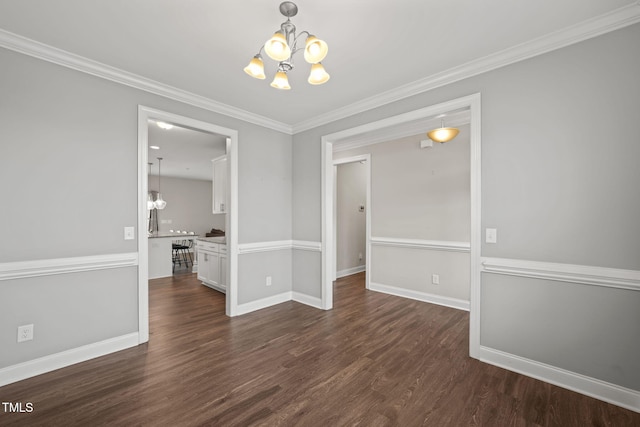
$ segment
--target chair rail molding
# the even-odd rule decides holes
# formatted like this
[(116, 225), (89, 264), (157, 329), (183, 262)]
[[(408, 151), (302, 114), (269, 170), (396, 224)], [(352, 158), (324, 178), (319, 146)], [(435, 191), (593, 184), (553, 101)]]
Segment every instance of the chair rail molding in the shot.
[(4, 263), (0, 263), (0, 281), (59, 274), (65, 274), (114, 268), (133, 267), (138, 265), (138, 253), (135, 252), (131, 253), (122, 253), (75, 257), (37, 260), (24, 261)]
[(515, 259), (495, 258), (482, 257), (481, 262), (482, 273), (489, 273), (568, 282), (587, 285), (608, 287), (640, 291), (640, 271), (580, 265), (532, 261)]
[(321, 243), (313, 241), (287, 240), (283, 240), (279, 241), (271, 241), (261, 242), (245, 243), (239, 244), (239, 255), (245, 254), (261, 252), (275, 251), (292, 249), (319, 252), (321, 251)]
[(374, 246), (385, 246), (433, 250), (463, 252), (470, 252), (470, 248), (471, 246), (469, 242), (447, 241), (426, 240), (418, 239), (395, 238), (381, 237), (371, 237), (371, 244)]

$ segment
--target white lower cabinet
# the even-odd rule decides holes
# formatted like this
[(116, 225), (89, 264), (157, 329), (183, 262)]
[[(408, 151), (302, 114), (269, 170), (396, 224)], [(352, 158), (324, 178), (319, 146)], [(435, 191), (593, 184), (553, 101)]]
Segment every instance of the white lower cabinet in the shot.
[(226, 292), (227, 272), (227, 258), (226, 245), (199, 240), (197, 242), (198, 270), (198, 279), (205, 285), (222, 292)]

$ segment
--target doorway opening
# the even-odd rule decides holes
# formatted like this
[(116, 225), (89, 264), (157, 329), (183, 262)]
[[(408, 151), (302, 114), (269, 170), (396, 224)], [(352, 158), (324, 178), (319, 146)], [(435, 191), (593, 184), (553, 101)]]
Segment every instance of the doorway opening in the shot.
[[(470, 357), (479, 358), (480, 344), (480, 269), (481, 215), (480, 197), (481, 185), (481, 112), (480, 93), (468, 96), (384, 119), (323, 136), (321, 143), (322, 166), (321, 170), (322, 228), (322, 271), (321, 275), (322, 289), (322, 309), (329, 309), (333, 308), (333, 283), (335, 268), (335, 237), (334, 204), (334, 162), (333, 155), (336, 147), (356, 147), (416, 134), (425, 129), (425, 122), (432, 121), (443, 115), (449, 115), (459, 113), (467, 114), (470, 131), (470, 235), (469, 247), (470, 259), (469, 265), (470, 277), (469, 303), (470, 319)], [(369, 272), (375, 267), (368, 265)]]
[(365, 287), (369, 290), (370, 276), (369, 268), (370, 264), (370, 241), (371, 231), (370, 227), (371, 217), (370, 201), (371, 189), (371, 158), (369, 154), (365, 154), (334, 160), (333, 222), (335, 225), (333, 242), (334, 246), (333, 255), (332, 280), (352, 274), (365, 271)]
[(148, 288), (149, 270), (148, 205), (149, 183), (148, 179), (149, 147), (149, 121), (158, 121), (188, 129), (223, 136), (225, 140), (227, 161), (226, 175), (228, 192), (225, 222), (227, 253), (225, 269), (227, 273), (226, 279), (227, 283), (225, 311), (227, 316), (234, 316), (237, 311), (237, 268), (238, 262), (237, 244), (238, 234), (237, 230), (238, 218), (237, 206), (238, 190), (238, 177), (237, 173), (238, 155), (238, 131), (210, 123), (139, 105), (138, 110), (138, 244), (138, 289), (139, 321), (139, 343), (149, 341), (149, 301)]

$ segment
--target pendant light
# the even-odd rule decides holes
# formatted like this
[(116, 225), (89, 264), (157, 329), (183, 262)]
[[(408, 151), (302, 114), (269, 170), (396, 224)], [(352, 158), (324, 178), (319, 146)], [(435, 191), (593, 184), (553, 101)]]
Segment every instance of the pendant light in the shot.
[(162, 199), (162, 195), (160, 190), (161, 172), (161, 162), (162, 158), (158, 157), (159, 170), (158, 179), (158, 193), (157, 198), (154, 203), (156, 209), (161, 210), (165, 208), (167, 203), (167, 202)]
[(450, 127), (444, 127), (444, 120), (441, 120), (441, 127), (427, 132), (427, 136), (434, 142), (444, 143), (449, 141), (453, 139), (459, 133), (459, 129)]
[[(153, 210), (155, 207), (155, 202), (154, 202), (152, 193), (149, 190), (148, 194), (147, 203), (147, 209), (149, 210)], [(152, 164), (152, 163), (148, 163), (149, 169), (150, 171)]]

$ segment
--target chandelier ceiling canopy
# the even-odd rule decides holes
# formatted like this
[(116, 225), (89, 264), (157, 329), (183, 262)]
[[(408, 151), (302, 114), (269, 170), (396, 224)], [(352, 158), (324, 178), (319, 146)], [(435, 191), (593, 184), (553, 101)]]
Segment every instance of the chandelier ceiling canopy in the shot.
[[(280, 4), (279, 10), (287, 19), (267, 42), (263, 45), (244, 70), (249, 75), (258, 79), (265, 79), (264, 64), (261, 54), (263, 50), (269, 57), (278, 62), (278, 68), (271, 86), (278, 89), (287, 90), (291, 88), (288, 82), (287, 73), (293, 69), (294, 65), (293, 56), (300, 50), (304, 50), (304, 60), (311, 64), (311, 70), (307, 81), (313, 85), (319, 85), (328, 81), (330, 77), (324, 68), (321, 62), (327, 55), (328, 47), (326, 43), (307, 31), (296, 32), (296, 26), (289, 20), (299, 12), (294, 2), (287, 1)], [(304, 48), (298, 46), (299, 38), (306, 34)]]

